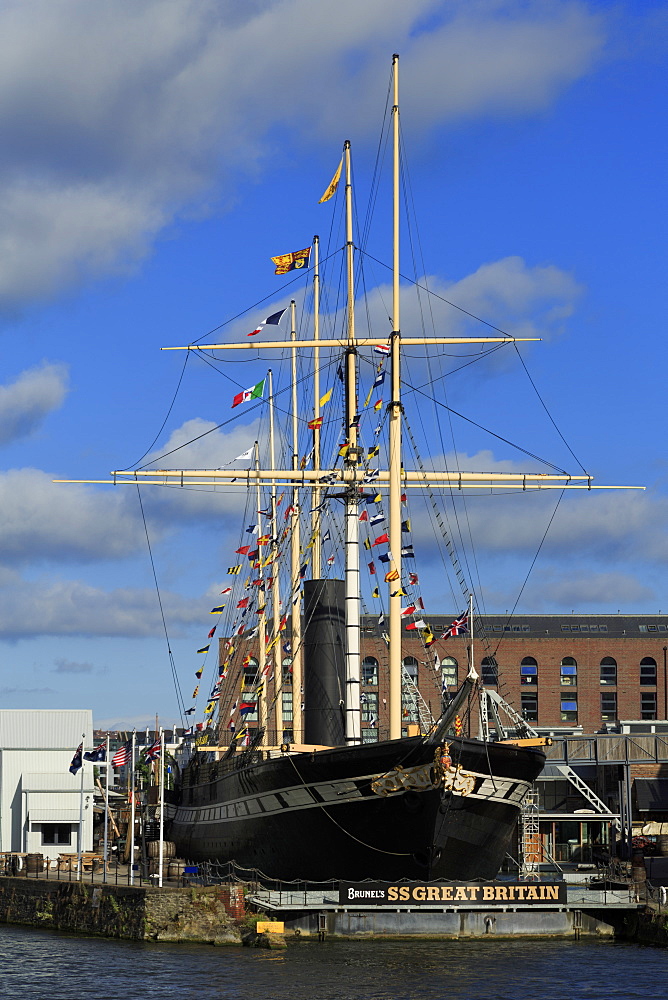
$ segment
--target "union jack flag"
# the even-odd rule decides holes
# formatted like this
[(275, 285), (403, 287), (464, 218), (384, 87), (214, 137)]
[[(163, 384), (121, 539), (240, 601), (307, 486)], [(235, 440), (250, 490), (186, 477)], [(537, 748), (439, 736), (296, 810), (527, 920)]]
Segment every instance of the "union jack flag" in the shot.
[(440, 638), (446, 638), (452, 636), (457, 636), (468, 632), (468, 610), (456, 618), (444, 632)]
[(147, 761), (153, 761), (157, 760), (160, 755), (161, 749), (161, 743), (160, 739), (156, 739), (152, 745), (144, 751)]

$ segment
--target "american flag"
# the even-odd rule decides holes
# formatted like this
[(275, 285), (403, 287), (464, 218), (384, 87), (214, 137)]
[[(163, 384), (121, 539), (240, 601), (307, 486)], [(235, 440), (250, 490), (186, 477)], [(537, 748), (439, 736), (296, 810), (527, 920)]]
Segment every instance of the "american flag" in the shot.
[(450, 636), (457, 636), (468, 632), (468, 610), (456, 618), (444, 632), (440, 638), (446, 638)]
[(112, 758), (111, 763), (112, 767), (117, 768), (125, 765), (130, 761), (131, 753), (131, 740), (127, 740), (116, 752)]

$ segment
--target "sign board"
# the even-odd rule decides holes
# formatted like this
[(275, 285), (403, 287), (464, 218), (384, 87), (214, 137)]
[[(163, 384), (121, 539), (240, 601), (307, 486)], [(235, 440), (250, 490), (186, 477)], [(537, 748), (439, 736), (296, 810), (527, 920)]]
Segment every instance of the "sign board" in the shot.
[(474, 904), (528, 904), (536, 906), (567, 903), (567, 888), (564, 882), (508, 882), (495, 881), (484, 883), (460, 882), (401, 883), (377, 882), (339, 882), (339, 904), (350, 907), (357, 905), (390, 905), (395, 904), (411, 906), (443, 904), (449, 908), (453, 906), (465, 907)]
[(258, 921), (256, 925), (256, 930), (258, 934), (267, 933), (284, 933), (284, 921)]

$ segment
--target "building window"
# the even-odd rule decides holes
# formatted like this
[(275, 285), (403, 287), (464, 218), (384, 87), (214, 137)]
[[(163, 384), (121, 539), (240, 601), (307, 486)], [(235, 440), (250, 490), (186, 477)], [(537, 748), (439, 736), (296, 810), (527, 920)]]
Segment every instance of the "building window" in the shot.
[(253, 689), (256, 685), (258, 678), (258, 661), (254, 658), (251, 657), (248, 663), (243, 668), (243, 689), (246, 690)]
[(258, 708), (258, 702), (253, 699), (243, 702), (240, 706), (240, 713), (243, 705), (253, 705), (253, 708), (243, 712), (242, 716), (243, 722), (246, 726), (249, 722), (255, 722), (259, 721)]
[(561, 698), (561, 721), (571, 724), (577, 724), (577, 699), (575, 695), (569, 695), (569, 696)]
[(418, 662), (416, 658), (412, 656), (408, 656), (403, 659), (402, 663), (404, 670), (411, 680), (417, 685), (418, 677)]
[(521, 709), (523, 718), (528, 722), (538, 722), (538, 699), (537, 694), (532, 692), (533, 693), (522, 693), (521, 698)]
[(457, 672), (458, 664), (456, 659), (452, 657), (444, 657), (441, 661), (441, 668), (442, 684), (443, 688), (457, 688)]
[(362, 728), (361, 732), (362, 736), (362, 742), (366, 744), (367, 743), (373, 743), (378, 742), (379, 736), (378, 730), (375, 728)]
[(601, 694), (601, 718), (603, 722), (612, 722), (616, 720), (617, 716), (617, 696), (616, 692), (606, 692)]
[(292, 722), (293, 718), (293, 695), (292, 691), (282, 691), (282, 716), (283, 722)]
[(287, 656), (282, 661), (282, 680), (284, 685), (292, 685), (293, 663), (293, 657)]
[(605, 657), (601, 660), (600, 667), (600, 685), (616, 685), (617, 681), (617, 664), (615, 659), (611, 657)]
[(655, 692), (641, 692), (641, 719), (646, 720), (653, 720), (657, 718), (657, 697)]
[(577, 686), (577, 662), (573, 657), (567, 656), (562, 659), (561, 664), (561, 675), (560, 680), (561, 686)]
[(70, 824), (59, 824), (41, 823), (42, 845), (70, 845), (72, 832)]
[(493, 656), (488, 657), (484, 657), (481, 666), (482, 684), (497, 685), (498, 681), (498, 666), (497, 662)]
[(537, 676), (538, 670), (537, 661), (532, 657), (525, 657), (521, 662), (520, 668), (521, 682), (522, 685), (533, 685), (537, 684)]
[(366, 692), (361, 695), (361, 711), (362, 723), (368, 726), (377, 724), (378, 718), (378, 696), (377, 692)]
[(655, 660), (650, 657), (644, 657), (640, 663), (640, 685), (656, 685), (657, 679), (657, 665)]
[(376, 658), (367, 655), (362, 662), (362, 684), (366, 686), (378, 686), (378, 662)]

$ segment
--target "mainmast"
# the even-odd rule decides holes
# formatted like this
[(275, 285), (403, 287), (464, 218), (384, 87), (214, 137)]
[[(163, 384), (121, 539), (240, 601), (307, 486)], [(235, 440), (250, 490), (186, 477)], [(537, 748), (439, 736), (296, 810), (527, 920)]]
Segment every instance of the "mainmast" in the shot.
[(393, 309), (392, 313), (393, 327), (390, 340), (391, 352), (391, 399), (388, 405), (389, 419), (389, 528), (390, 549), (393, 559), (390, 564), (389, 588), (389, 739), (401, 739), (402, 716), (401, 597), (401, 553), (402, 543), (401, 520), (401, 422), (402, 418), (400, 370), (400, 330), (399, 247), (400, 225), (399, 174), (399, 55), (393, 54), (393, 72), (394, 96), (392, 112), (393, 138)]
[[(319, 235), (314, 235), (313, 240), (313, 336), (316, 343), (313, 355), (313, 468), (316, 472), (320, 470), (321, 464), (320, 446), (321, 438), (321, 432), (319, 424), (320, 412), (320, 351), (318, 342), (320, 338), (320, 286), (319, 263)], [(312, 491), (311, 536), (313, 540), (312, 557), (312, 578), (318, 580), (321, 576), (321, 564), (322, 550), (320, 530), (320, 507), (321, 490), (316, 485)]]
[[(292, 490), (291, 535), (291, 558), (290, 581), (291, 617), (292, 695), (292, 720), (293, 742), (302, 743), (302, 722), (301, 699), (302, 677), (302, 646), (301, 603), (299, 591), (300, 571), (300, 528), (299, 489), (295, 482)], [(298, 432), (299, 426), (297, 404), (297, 359), (295, 301), (290, 302), (290, 335), (293, 346), (291, 351), (292, 401), (292, 468), (295, 472), (299, 466), (298, 443)], [(282, 732), (278, 734), (281, 743), (283, 739)]]
[[(256, 676), (256, 687), (261, 683), (265, 675), (266, 651), (266, 604), (268, 597), (262, 585), (259, 592), (258, 602), (264, 599), (264, 604), (258, 610), (258, 668)], [(258, 699), (258, 727), (266, 733), (267, 719), (267, 696), (266, 685), (262, 685)], [(256, 538), (260, 536), (261, 513), (262, 508), (261, 499), (261, 481), (259, 476), (256, 482)], [(256, 440), (254, 447), (255, 468), (258, 473), (260, 468), (259, 455), (259, 444)], [(260, 548), (257, 544), (259, 568), (258, 575), (260, 580), (263, 581), (264, 571), (262, 565), (263, 561), (260, 557)]]
[(357, 349), (355, 339), (353, 232), (352, 225), (352, 188), (350, 150), (350, 143), (347, 139), (344, 145), (345, 177), (347, 299), (347, 343), (345, 351), (345, 383), (346, 399), (344, 436), (347, 445), (344, 457), (344, 468), (349, 472), (351, 479), (345, 491), (345, 610), (346, 632), (345, 659), (346, 669), (345, 726), (346, 744), (361, 743), (360, 684), (360, 585), (359, 552), (358, 491), (356, 480), (358, 456), (357, 373)]
[[(276, 730), (282, 734), (283, 725), (282, 716), (282, 654), (280, 640), (280, 595), (278, 553), (278, 540), (276, 478), (271, 479), (271, 532), (270, 549), (272, 558), (269, 565), (272, 582), (272, 637), (273, 643), (274, 689), (276, 693), (275, 708)], [(273, 471), (276, 467), (275, 456), (274, 400), (273, 381), (273, 371), (268, 369), (268, 383), (270, 467)], [(261, 677), (265, 681), (262, 690), (266, 692), (269, 678)]]

